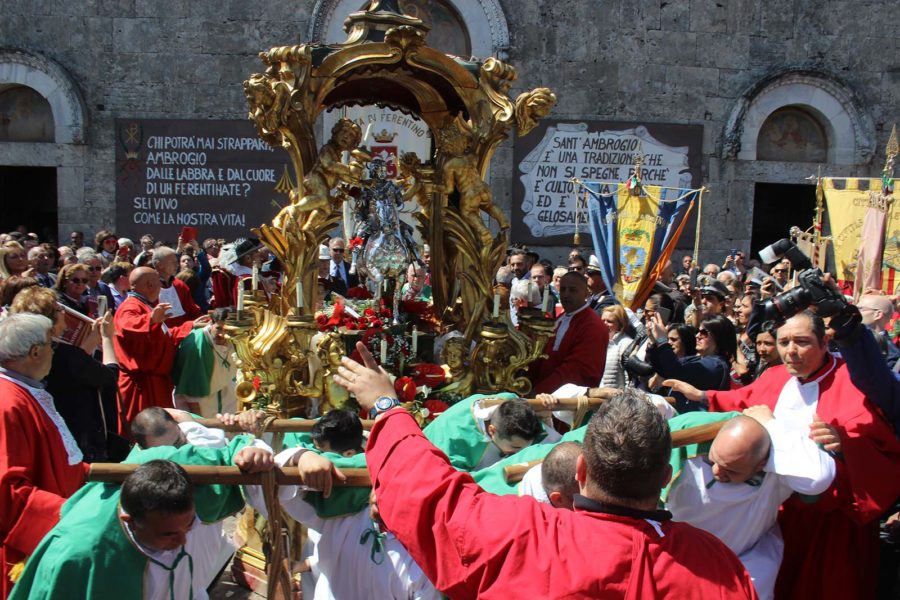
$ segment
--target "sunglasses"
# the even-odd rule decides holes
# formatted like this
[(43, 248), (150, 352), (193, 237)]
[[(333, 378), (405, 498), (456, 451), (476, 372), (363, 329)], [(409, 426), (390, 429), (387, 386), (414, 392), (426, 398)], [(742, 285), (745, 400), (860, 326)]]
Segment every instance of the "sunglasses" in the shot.
[(68, 280), (68, 281), (75, 284), (88, 284), (90, 280), (86, 278), (72, 278)]
[(344, 253), (346, 249), (342, 248), (332, 248), (331, 251), (333, 252), (340, 253)]
[(703, 329), (699, 329), (696, 335), (696, 337), (707, 337), (709, 336), (709, 332), (707, 330)]
[(102, 267), (100, 266), (89, 266), (88, 265), (87, 270), (96, 272), (100, 272), (102, 271)]
[(782, 273), (786, 272), (786, 269), (774, 269), (773, 272), (776, 273)]

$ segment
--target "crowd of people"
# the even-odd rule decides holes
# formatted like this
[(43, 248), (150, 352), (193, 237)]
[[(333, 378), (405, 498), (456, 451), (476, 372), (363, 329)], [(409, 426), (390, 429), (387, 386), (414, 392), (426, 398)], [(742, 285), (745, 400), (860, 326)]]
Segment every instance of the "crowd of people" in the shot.
[[(527, 373), (539, 407), (508, 394), (464, 397), (423, 428), (399, 405), (393, 381), (360, 343), (358, 362), (344, 357), (336, 379), (376, 423), (365, 433), (358, 413), (335, 409), (320, 418), (310, 437), (298, 436), (276, 454), (264, 435), (227, 437), (202, 425), (191, 415), (214, 416), (258, 435), (265, 413), (239, 410), (235, 397), (237, 362), (223, 327), (243, 286), (278, 289), (281, 269), (257, 240), (178, 239), (171, 246), (144, 235), (137, 244), (104, 229), (87, 248), (79, 231), (59, 248), (21, 230), (0, 236), (0, 417), (0, 555), (4, 568), (0, 591), (15, 598), (64, 597), (74, 585), (85, 598), (115, 593), (148, 598), (203, 598), (233, 552), (219, 522), (248, 503), (265, 516), (272, 504), (259, 487), (193, 486), (180, 464), (236, 465), (249, 472), (296, 468), (305, 485), (281, 487), (277, 498), (286, 513), (309, 528), (309, 546), (296, 570), (311, 598), (487, 598), (513, 594), (531, 597), (709, 598), (869, 598), (896, 591), (900, 529), (900, 375), (894, 327), (898, 298), (872, 290), (826, 315), (778, 304), (780, 296), (797, 285), (789, 260), (763, 266), (737, 251), (701, 269), (689, 254), (665, 266), (643, 307), (625, 306), (606, 288), (599, 259), (573, 248), (565, 265), (556, 265), (524, 247), (512, 247), (493, 288), (512, 327), (527, 308), (555, 320), (555, 333)], [(336, 236), (319, 249), (320, 302), (371, 286), (348, 258), (348, 242)], [(406, 300), (431, 300), (431, 276), (427, 245), (397, 291)], [(83, 483), (89, 462), (140, 462), (123, 485)], [(673, 431), (724, 421), (714, 440), (673, 448)], [(338, 486), (348, 466), (369, 466), (372, 493), (352, 494)], [(442, 343), (450, 372), (461, 368), (470, 354), (456, 332), (444, 332)], [(498, 483), (504, 466), (538, 460), (519, 485)], [(606, 399), (595, 412), (565, 410), (560, 399), (581, 396)], [(827, 275), (821, 284), (841, 293)]]

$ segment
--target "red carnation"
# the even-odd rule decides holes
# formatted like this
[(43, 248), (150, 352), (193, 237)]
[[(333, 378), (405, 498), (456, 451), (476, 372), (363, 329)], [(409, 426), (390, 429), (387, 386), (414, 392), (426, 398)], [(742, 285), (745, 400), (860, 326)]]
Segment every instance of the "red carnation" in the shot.
[(426, 418), (427, 421), (432, 421), (442, 413), (449, 409), (449, 405), (441, 400), (433, 399), (428, 399), (423, 402), (423, 407), (429, 410), (429, 414)]
[(446, 375), (442, 367), (439, 365), (431, 363), (423, 363), (418, 365), (414, 368), (412, 376), (417, 386), (426, 386), (430, 388), (434, 388), (440, 385), (445, 381)]

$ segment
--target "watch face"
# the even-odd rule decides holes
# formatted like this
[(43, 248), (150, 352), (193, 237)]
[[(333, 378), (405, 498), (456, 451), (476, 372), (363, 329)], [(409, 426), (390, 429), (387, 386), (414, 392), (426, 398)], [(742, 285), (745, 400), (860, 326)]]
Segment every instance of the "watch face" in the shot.
[(396, 402), (392, 399), (387, 397), (381, 397), (376, 400), (375, 406), (378, 410), (382, 411), (387, 410), (394, 406)]

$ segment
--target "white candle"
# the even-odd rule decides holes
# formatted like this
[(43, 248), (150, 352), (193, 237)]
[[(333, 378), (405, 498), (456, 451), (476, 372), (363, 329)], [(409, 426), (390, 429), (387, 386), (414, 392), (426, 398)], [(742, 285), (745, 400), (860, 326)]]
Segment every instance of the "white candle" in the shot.
[(549, 309), (549, 286), (545, 286), (543, 296), (542, 308), (542, 312), (547, 313)]
[(298, 280), (295, 285), (296, 299), (296, 307), (299, 309), (304, 307), (302, 282)]
[(259, 273), (258, 266), (254, 265), (252, 269), (251, 289), (254, 293), (258, 287), (258, 281)]
[(412, 332), (412, 338), (411, 353), (414, 358), (417, 354), (417, 341), (418, 335), (417, 326), (414, 326)]
[(383, 366), (386, 362), (387, 358), (387, 343), (386, 339), (381, 339), (380, 346), (380, 361)]
[(386, 293), (388, 290), (388, 280), (386, 279), (385, 278), (382, 282), (382, 291)]
[(500, 295), (495, 293), (493, 301), (493, 306), (492, 317), (496, 319), (499, 317), (499, 313)]
[(237, 308), (238, 314), (244, 310), (244, 290), (243, 285), (239, 282), (237, 293)]

